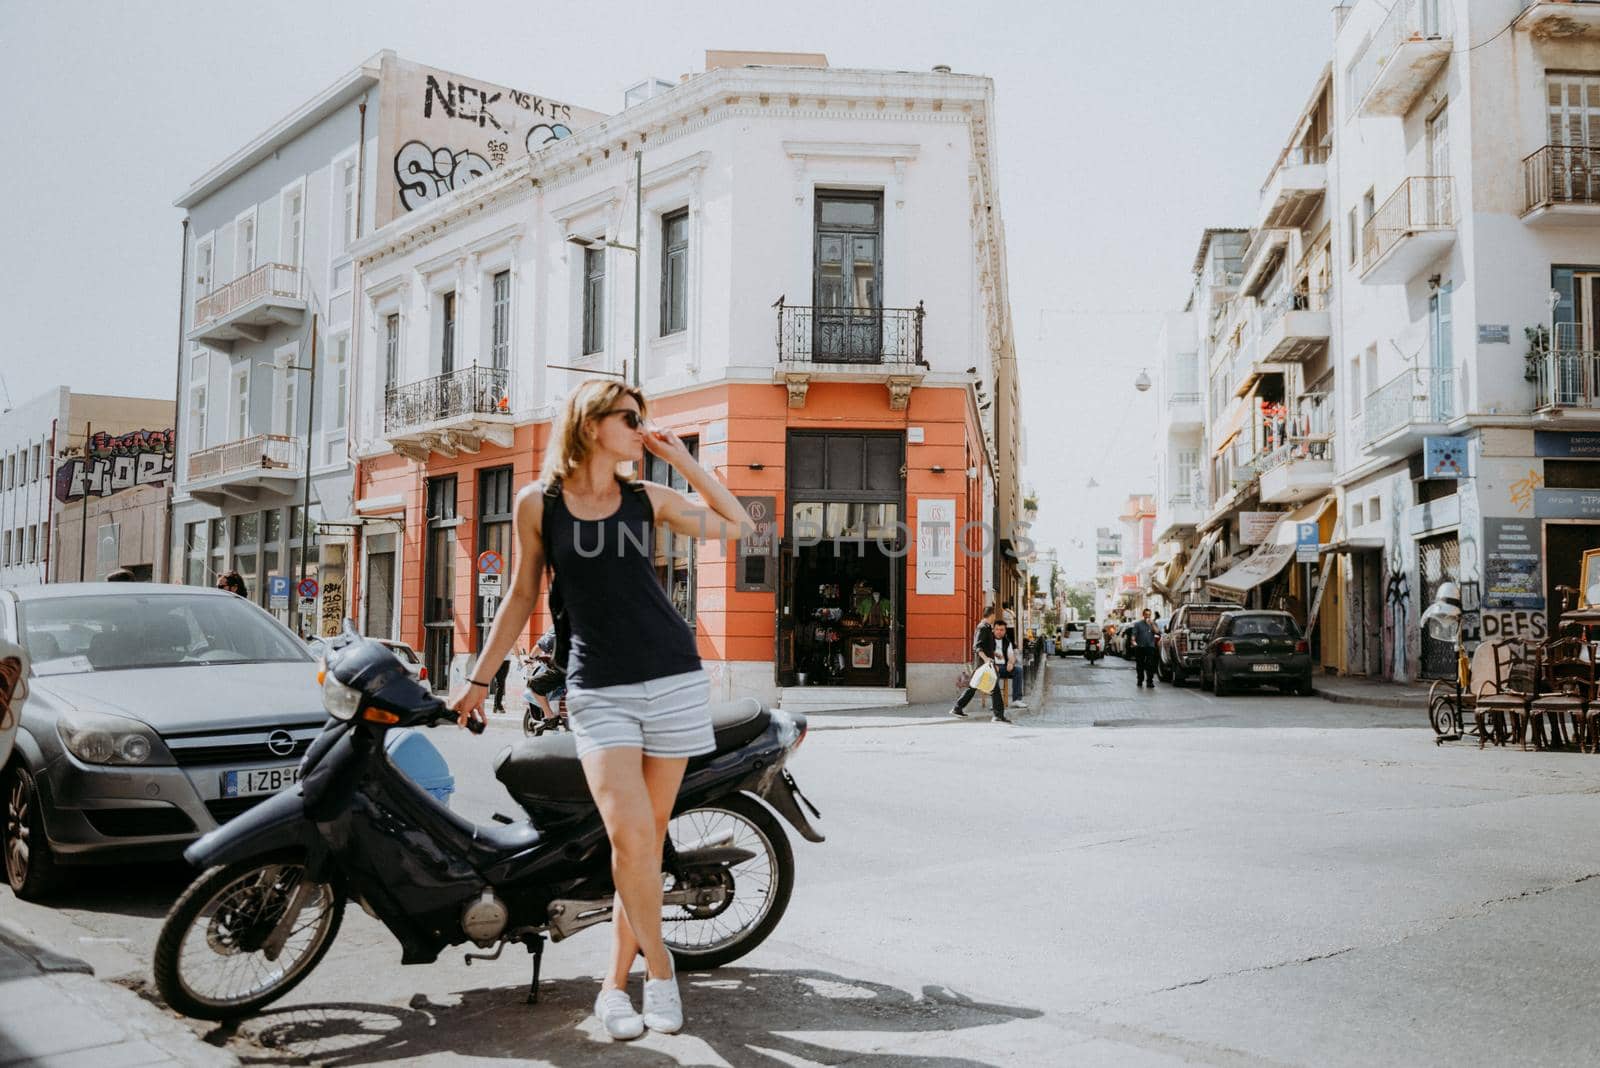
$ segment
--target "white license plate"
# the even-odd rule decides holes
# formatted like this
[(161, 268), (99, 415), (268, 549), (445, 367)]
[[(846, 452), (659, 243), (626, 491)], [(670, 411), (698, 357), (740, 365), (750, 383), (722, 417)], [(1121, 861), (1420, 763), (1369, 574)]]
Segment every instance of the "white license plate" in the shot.
[(223, 773), (221, 783), (222, 797), (229, 798), (276, 793), (295, 784), (299, 778), (298, 764), (282, 767), (233, 770)]
[(1252, 671), (1257, 672), (1276, 672), (1280, 670), (1280, 665), (1276, 663), (1257, 663), (1252, 665)]

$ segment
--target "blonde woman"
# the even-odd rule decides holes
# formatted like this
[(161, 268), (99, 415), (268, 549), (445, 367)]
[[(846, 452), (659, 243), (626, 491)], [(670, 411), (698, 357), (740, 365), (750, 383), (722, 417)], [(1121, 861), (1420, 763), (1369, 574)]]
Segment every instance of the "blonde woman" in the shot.
[[(595, 1003), (595, 1013), (612, 1039), (638, 1038), (645, 1028), (672, 1034), (684, 1025), (672, 959), (662, 939), (662, 844), (688, 759), (714, 750), (707, 679), (692, 630), (673, 607), (654, 573), (652, 546), (656, 525), (699, 539), (738, 539), (754, 529), (732, 492), (697, 462), (677, 436), (646, 421), (646, 399), (640, 390), (611, 380), (589, 380), (570, 395), (555, 427), (540, 482), (519, 491), (514, 510), (515, 556), (509, 589), (475, 664), (483, 665), (450, 700), (463, 725), (482, 716), (486, 666), (500, 663), (527, 625), (547, 560), (556, 577), (571, 627), (567, 703), (579, 758), (611, 841), (615, 899), (611, 966)], [(616, 473), (623, 462), (642, 463), (646, 449), (681, 473), (703, 504), (665, 485), (626, 481)], [(626, 989), (632, 962), (641, 952), (647, 964), (642, 1015), (635, 1011)]]

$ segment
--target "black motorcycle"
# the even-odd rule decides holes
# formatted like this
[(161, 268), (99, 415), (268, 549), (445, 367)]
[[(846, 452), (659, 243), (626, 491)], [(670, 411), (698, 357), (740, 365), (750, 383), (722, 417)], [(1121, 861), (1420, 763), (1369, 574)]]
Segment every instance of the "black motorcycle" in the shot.
[[(533, 957), (529, 1002), (536, 1001), (545, 938), (557, 942), (612, 917), (610, 846), (568, 732), (523, 739), (497, 756), (496, 776), (529, 817), (481, 827), (465, 820), (410, 780), (385, 754), (387, 730), (455, 722), (455, 715), (379, 643), (350, 634), (331, 645), (321, 679), (329, 722), (302, 759), (299, 783), (196, 841), (184, 856), (204, 870), (171, 908), (157, 942), (153, 971), (166, 1004), (190, 1017), (222, 1021), (252, 1014), (285, 994), (307, 976), (335, 941), (346, 900), (353, 900), (387, 927), (401, 945), (403, 964), (431, 964), (446, 947), (470, 942), (487, 953), (466, 953), (467, 961), (497, 959), (508, 943), (522, 944)], [(664, 936), (680, 970), (708, 969), (734, 961), (757, 947), (774, 930), (789, 902), (794, 877), (793, 852), (769, 805), (810, 842), (823, 842), (800, 806), (819, 816), (784, 766), (807, 732), (804, 716), (771, 711), (748, 699), (712, 707), (717, 751), (690, 761), (664, 847)]]

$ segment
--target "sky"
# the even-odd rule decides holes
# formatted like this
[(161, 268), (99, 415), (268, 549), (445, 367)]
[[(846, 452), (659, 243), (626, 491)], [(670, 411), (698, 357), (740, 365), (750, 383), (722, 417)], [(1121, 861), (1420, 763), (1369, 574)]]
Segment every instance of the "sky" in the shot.
[(1259, 189), (1332, 50), (1332, 0), (1040, 0), (983, 4), (886, 0), (793, 4), (403, 2), (97, 2), (0, 0), (0, 142), (11, 146), (17, 191), (0, 214), (0, 307), (7, 329), (0, 350), (0, 410), (61, 384), (85, 392), (171, 397), (176, 377), (181, 213), (170, 203), (197, 177), (371, 54), (386, 47), (414, 60), (610, 113), (621, 108), (624, 88), (645, 78), (701, 71), (706, 49), (820, 51), (833, 66), (919, 70), (946, 63), (958, 72), (990, 75), (996, 82), (998, 187), (1008, 240), (1010, 293), (1027, 439), (1024, 479), (1040, 496), (1034, 543), (1058, 549), (1068, 577), (1092, 577), (1095, 526), (1112, 525), (1128, 493), (1154, 491), (1156, 392), (1140, 395), (1132, 385), (1142, 367), (1155, 374), (1162, 313), (1181, 309), (1202, 228), (1253, 222)]

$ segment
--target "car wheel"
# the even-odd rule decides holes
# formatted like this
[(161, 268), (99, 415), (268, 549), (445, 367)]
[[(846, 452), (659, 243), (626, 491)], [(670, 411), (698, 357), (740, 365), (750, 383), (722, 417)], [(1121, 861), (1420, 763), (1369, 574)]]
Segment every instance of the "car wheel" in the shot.
[(1215, 695), (1220, 697), (1225, 696), (1230, 692), (1229, 685), (1222, 676), (1213, 671), (1213, 684), (1212, 689)]
[(1186, 685), (1187, 675), (1181, 667), (1175, 665), (1170, 674), (1170, 680), (1172, 685), (1176, 688), (1181, 688)]
[(1165, 682), (1170, 682), (1172, 677), (1171, 673), (1166, 666), (1164, 662), (1158, 660), (1157, 669), (1157, 676), (1160, 681)]
[(1314, 685), (1312, 679), (1308, 677), (1300, 682), (1296, 691), (1299, 696), (1311, 696), (1315, 694)]
[(1203, 662), (1200, 669), (1200, 686), (1203, 691), (1208, 691), (1212, 690), (1212, 678), (1206, 670)]
[(17, 897), (24, 900), (38, 900), (60, 884), (60, 874), (44, 831), (39, 791), (33, 775), (18, 763), (14, 763), (1, 781), (5, 806), (5, 824), (0, 841), (8, 884)]

